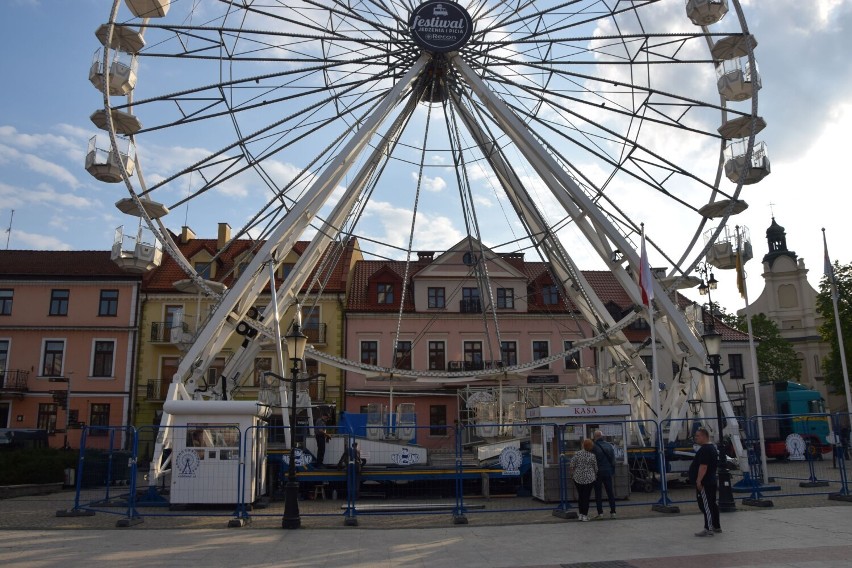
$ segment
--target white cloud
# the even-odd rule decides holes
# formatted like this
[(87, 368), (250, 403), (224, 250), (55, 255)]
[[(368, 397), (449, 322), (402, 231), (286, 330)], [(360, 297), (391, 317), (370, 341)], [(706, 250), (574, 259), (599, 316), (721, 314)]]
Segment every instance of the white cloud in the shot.
[[(441, 176), (431, 177), (423, 174), (421, 178), (421, 188), (426, 191), (433, 192), (442, 192), (447, 186), (446, 182)], [(416, 183), (418, 179), (418, 174), (415, 172), (411, 172), (411, 179)]]
[(22, 231), (13, 228), (9, 238), (9, 249), (59, 250), (72, 250), (72, 246), (53, 236)]

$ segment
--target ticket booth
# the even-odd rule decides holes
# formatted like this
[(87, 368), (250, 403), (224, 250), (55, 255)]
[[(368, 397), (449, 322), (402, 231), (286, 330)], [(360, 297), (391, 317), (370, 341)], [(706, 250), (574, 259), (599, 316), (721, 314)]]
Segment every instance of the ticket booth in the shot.
[[(595, 430), (601, 430), (605, 438), (615, 449), (616, 469), (613, 481), (616, 497), (620, 499), (627, 498), (630, 493), (630, 479), (626, 448), (627, 442), (626, 422), (630, 417), (631, 409), (629, 405), (589, 405), (580, 400), (565, 405), (555, 406), (544, 406), (527, 409), (526, 416), (530, 432), (530, 448), (532, 471), (532, 494), (534, 498), (547, 502), (560, 501), (560, 463), (564, 469), (564, 477), (567, 487), (567, 500), (576, 500), (574, 485), (568, 476), (568, 464), (571, 458), (580, 447), (584, 438), (592, 438)], [(560, 448), (560, 436), (563, 441)]]
[[(183, 400), (166, 402), (163, 410), (172, 416), (171, 429), (162, 433), (171, 436), (171, 480), (170, 505), (252, 503), (265, 492), (266, 430), (257, 428), (269, 412), (268, 408), (261, 406), (255, 401), (211, 401)], [(241, 460), (244, 456), (245, 478)]]

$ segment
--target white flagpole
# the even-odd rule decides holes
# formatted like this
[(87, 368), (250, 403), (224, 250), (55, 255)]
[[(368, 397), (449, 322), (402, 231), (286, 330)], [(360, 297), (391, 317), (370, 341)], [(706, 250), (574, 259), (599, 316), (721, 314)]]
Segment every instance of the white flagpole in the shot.
[(742, 257), (741, 238), (740, 227), (736, 226), (737, 238), (737, 272), (738, 284), (741, 284), (741, 293), (745, 303), (745, 313), (749, 343), (750, 361), (756, 407), (757, 420), (762, 471), (761, 483), (768, 483), (768, 468), (766, 454), (765, 437), (762, 413), (762, 405), (759, 386), (759, 379), (751, 316), (751, 311), (748, 297), (747, 286)]
[(653, 287), (650, 281), (651, 276), (650, 265), (647, 257), (645, 240), (644, 223), (641, 224), (642, 236), (640, 262), (640, 284), (647, 297), (647, 303), (651, 336), (651, 345), (652, 367), (651, 371), (652, 387), (652, 405), (656, 421), (662, 420), (659, 392), (659, 381), (657, 368), (656, 342), (653, 303)]
[(852, 413), (852, 394), (850, 394), (850, 388), (849, 379), (845, 354), (845, 346), (842, 333), (838, 307), (838, 296), (832, 267), (828, 253), (825, 229), (822, 229), (823, 234), (825, 257), (825, 275), (829, 278), (830, 290), (833, 306), (841, 363), (847, 406), (847, 412)]

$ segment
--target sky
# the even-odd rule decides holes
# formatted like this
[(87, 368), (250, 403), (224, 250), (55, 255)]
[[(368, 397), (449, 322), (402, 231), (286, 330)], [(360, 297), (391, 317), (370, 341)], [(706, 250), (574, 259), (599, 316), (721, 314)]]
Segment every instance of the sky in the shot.
[[(101, 95), (89, 83), (87, 73), (98, 44), (93, 31), (108, 19), (111, 2), (104, 0), (2, 0), (4, 16), (0, 21), (0, 72), (4, 78), (0, 102), (0, 247), (12, 249), (57, 250), (109, 250), (116, 227), (128, 221), (112, 204), (126, 195), (121, 185), (98, 183), (83, 168), (88, 139), (97, 132), (88, 116), (102, 105)], [(748, 27), (759, 43), (755, 51), (764, 88), (759, 92), (759, 113), (769, 124), (758, 138), (767, 144), (773, 173), (760, 183), (743, 189), (741, 196), (751, 207), (730, 222), (749, 228), (755, 257), (746, 267), (750, 297), (755, 300), (763, 289), (761, 258), (767, 251), (765, 232), (773, 217), (786, 229), (788, 247), (805, 260), (811, 283), (817, 288), (823, 271), (822, 227), (826, 229), (831, 258), (842, 263), (852, 262), (848, 233), (850, 196), (846, 195), (844, 165), (848, 163), (848, 134), (852, 129), (852, 0), (751, 0), (742, 2)], [(396, 242), (405, 238), (399, 207), (387, 202), (374, 213), (385, 238)], [(720, 284), (714, 298), (731, 312), (742, 307), (732, 271), (715, 271)], [(464, 235), (464, 228), (437, 216), (430, 221), (451, 239)], [(444, 181), (439, 176), (425, 179), (425, 191), (440, 192)], [(214, 237), (215, 225), (193, 227), (200, 236)], [(664, 227), (648, 226), (649, 237), (666, 233)], [(682, 7), (683, 0), (665, 0)], [(434, 242), (435, 247), (454, 243)], [(600, 268), (592, 263), (581, 268)]]

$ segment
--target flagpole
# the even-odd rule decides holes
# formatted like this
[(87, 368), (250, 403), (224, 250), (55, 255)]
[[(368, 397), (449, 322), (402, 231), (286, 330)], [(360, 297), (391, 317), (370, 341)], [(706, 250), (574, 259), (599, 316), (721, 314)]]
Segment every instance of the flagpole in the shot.
[(833, 270), (828, 253), (825, 229), (823, 228), (824, 251), (825, 273), (829, 280), (830, 290), (833, 306), (842, 372), (844, 383), (847, 407), (847, 412), (852, 413), (852, 394), (850, 394), (850, 387), (845, 352), (845, 346), (842, 334), (838, 305), (838, 295)]
[(640, 266), (640, 286), (642, 289), (643, 302), (647, 305), (649, 316), (649, 322), (651, 334), (651, 347), (652, 367), (651, 372), (652, 394), (652, 408), (655, 418), (658, 422), (662, 419), (659, 394), (659, 380), (657, 370), (656, 341), (654, 317), (652, 299), (653, 301), (653, 286), (651, 282), (651, 277), (650, 265), (647, 257), (644, 228), (644, 223), (641, 223), (641, 243)]
[(742, 258), (741, 238), (740, 227), (736, 226), (737, 240), (737, 284), (745, 303), (745, 313), (749, 344), (750, 362), (756, 408), (760, 452), (762, 473), (761, 483), (768, 483), (768, 467), (765, 448), (765, 437), (762, 413), (762, 405), (759, 387), (759, 376), (753, 332), (750, 306)]

